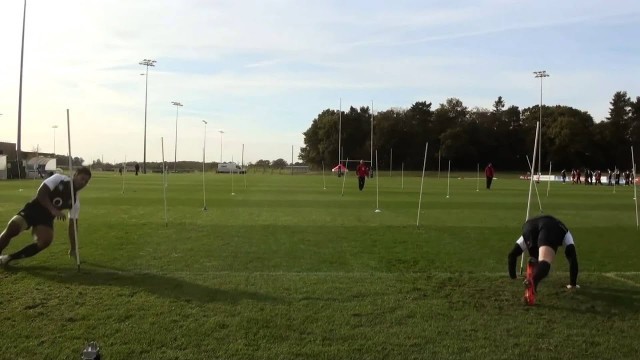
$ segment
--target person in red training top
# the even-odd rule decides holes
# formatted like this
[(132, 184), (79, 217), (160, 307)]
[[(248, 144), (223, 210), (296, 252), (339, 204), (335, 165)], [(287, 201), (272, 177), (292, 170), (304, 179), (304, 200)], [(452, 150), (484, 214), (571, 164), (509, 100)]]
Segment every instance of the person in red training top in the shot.
[(492, 182), (494, 175), (494, 169), (491, 163), (490, 163), (486, 166), (485, 170), (486, 182), (486, 188), (490, 190)]
[(359, 190), (362, 191), (364, 187), (365, 183), (365, 180), (368, 175), (369, 171), (368, 167), (365, 165), (363, 160), (361, 160), (356, 170), (356, 173), (358, 177)]

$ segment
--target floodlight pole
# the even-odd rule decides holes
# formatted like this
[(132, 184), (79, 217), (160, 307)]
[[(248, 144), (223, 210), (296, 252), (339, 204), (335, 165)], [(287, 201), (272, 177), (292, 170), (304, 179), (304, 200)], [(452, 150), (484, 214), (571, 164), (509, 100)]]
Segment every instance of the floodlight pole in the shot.
[(176, 172), (177, 156), (177, 140), (178, 120), (178, 109), (184, 105), (179, 102), (175, 101), (174, 100), (171, 104), (175, 106), (176, 106), (176, 117), (175, 134), (175, 138), (174, 157), (174, 173)]
[(542, 70), (543, 71), (534, 71), (535, 78), (540, 78), (540, 133), (539, 131), (540, 140), (538, 144), (538, 180), (540, 179), (541, 173), (541, 148), (542, 138), (541, 140), (542, 134), (542, 96), (543, 86), (542, 88), (543, 78), (550, 76), (546, 71)]
[(143, 173), (146, 174), (146, 141), (147, 119), (147, 109), (148, 87), (148, 70), (149, 66), (155, 67), (156, 60), (145, 59), (138, 64), (146, 66), (146, 70), (145, 74), (140, 74), (145, 76), (145, 109), (144, 132), (144, 141), (143, 162)]

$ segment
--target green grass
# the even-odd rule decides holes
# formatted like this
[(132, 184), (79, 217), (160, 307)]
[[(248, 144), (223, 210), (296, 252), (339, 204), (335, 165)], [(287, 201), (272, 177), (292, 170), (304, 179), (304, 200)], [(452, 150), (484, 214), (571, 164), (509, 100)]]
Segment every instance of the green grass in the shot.
[[(400, 174), (380, 174), (378, 214), (376, 210), (376, 181), (369, 179), (364, 192), (358, 192), (356, 179), (349, 175), (341, 197), (342, 179), (327, 175), (325, 191), (321, 175), (248, 174), (245, 179), (236, 175), (232, 197), (230, 175), (206, 175), (207, 211), (203, 211), (202, 175), (170, 175), (167, 196), (169, 226), (165, 226), (161, 175), (127, 176), (123, 195), (121, 177), (98, 172), (81, 195), (80, 237), (82, 264), (80, 273), (67, 255), (66, 224), (56, 223), (55, 242), (45, 252), (0, 271), (0, 359), (77, 359), (87, 341), (97, 340), (105, 359), (376, 359), (637, 359), (640, 330), (640, 233), (636, 228), (632, 187), (592, 187), (553, 183), (546, 197), (547, 183), (539, 184), (544, 211), (558, 216), (569, 226), (575, 238), (580, 264), (582, 289), (572, 292), (566, 290), (568, 264), (560, 251), (549, 276), (539, 288), (539, 303), (532, 308), (521, 305), (522, 283), (508, 279), (505, 262), (525, 218), (529, 183), (508, 175), (495, 181), (493, 190), (477, 189), (473, 174), (455, 174), (447, 200), (447, 180), (430, 174), (425, 180), (419, 228), (416, 223), (420, 177), (405, 177), (402, 190)], [(35, 193), (39, 180), (0, 182), (0, 220), (9, 220)], [(4, 252), (16, 251), (31, 240), (24, 232)], [(534, 193), (530, 214), (540, 213)]]

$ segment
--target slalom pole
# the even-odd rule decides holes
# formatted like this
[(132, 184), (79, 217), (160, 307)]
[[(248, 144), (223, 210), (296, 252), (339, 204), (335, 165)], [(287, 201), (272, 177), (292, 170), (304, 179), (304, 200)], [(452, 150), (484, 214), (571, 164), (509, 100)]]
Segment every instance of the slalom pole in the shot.
[(419, 227), (420, 214), (421, 210), (421, 205), (423, 189), (424, 178), (426, 166), (426, 162), (428, 147), (428, 143), (427, 141), (425, 148), (425, 153), (423, 163), (422, 180), (421, 178), (420, 192), (419, 199), (418, 212), (416, 226)]
[(379, 175), (378, 162), (378, 158), (377, 149), (375, 153), (376, 155), (376, 210), (373, 212), (378, 213), (382, 211), (379, 208)]
[[(347, 157), (346, 162), (345, 169), (343, 177), (342, 191), (341, 196), (345, 195), (344, 194), (344, 190), (346, 178), (348, 170), (348, 163), (349, 159)], [(339, 170), (340, 172), (341, 163), (341, 161), (338, 166), (339, 166)]]
[[(534, 185), (534, 174), (533, 172), (535, 168), (535, 162), (537, 153), (538, 145), (538, 140), (540, 128), (540, 122), (538, 121), (537, 123), (534, 143), (533, 160), (533, 165), (530, 161), (527, 154), (527, 160), (529, 164), (530, 170), (530, 184), (529, 188), (527, 208), (525, 221), (529, 220), (530, 211), (530, 207), (532, 188)], [(524, 262), (524, 251), (521, 258), (520, 269), (520, 276), (523, 272)], [(540, 202), (540, 210), (543, 211)], [(537, 186), (536, 188), (536, 195), (537, 193)]]
[[(71, 187), (72, 206), (72, 210), (76, 205), (76, 199), (74, 187), (74, 177), (72, 157), (71, 147), (70, 126), (70, 120), (69, 109), (66, 110), (67, 116), (68, 150), (69, 170), (71, 179), (70, 183)], [(75, 254), (76, 260), (77, 270), (80, 271), (80, 262), (79, 241), (77, 223), (77, 213), (76, 218), (72, 218), (71, 215), (72, 211), (70, 210), (70, 221), (73, 221), (74, 236), (75, 248)]]

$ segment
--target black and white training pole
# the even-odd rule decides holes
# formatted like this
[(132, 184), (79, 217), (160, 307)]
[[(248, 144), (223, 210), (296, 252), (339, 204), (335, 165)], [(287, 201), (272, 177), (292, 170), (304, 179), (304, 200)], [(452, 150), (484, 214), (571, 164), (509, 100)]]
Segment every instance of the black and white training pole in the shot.
[[(69, 109), (67, 109), (67, 119), (68, 141), (68, 155), (69, 167), (71, 182), (70, 180), (71, 189), (72, 205), (72, 209), (77, 206), (73, 180), (74, 178), (73, 166), (72, 157), (71, 147), (70, 128), (70, 120)], [(80, 260), (79, 243), (77, 223), (77, 211), (76, 213), (76, 218), (69, 217), (69, 221), (73, 222), (74, 233), (75, 251), (76, 263), (78, 272), (80, 269)], [(71, 210), (70, 213), (71, 216)]]
[[(530, 206), (532, 189), (534, 185), (534, 174), (533, 172), (535, 168), (535, 161), (537, 153), (538, 145), (538, 140), (540, 128), (540, 122), (537, 122), (536, 131), (535, 135), (533, 157), (534, 160), (533, 165), (530, 161), (527, 154), (527, 160), (529, 164), (530, 170), (530, 184), (529, 188), (527, 208), (525, 221), (529, 220), (530, 210)], [(524, 262), (524, 252), (521, 258), (520, 271), (521, 276), (523, 272)], [(542, 213), (542, 208), (540, 203), (540, 210)], [(536, 188), (536, 194), (537, 192), (537, 186)]]
[(421, 209), (421, 204), (423, 188), (424, 178), (426, 166), (426, 162), (428, 147), (428, 142), (427, 142), (425, 147), (425, 151), (423, 163), (422, 177), (421, 182), (420, 188), (419, 201), (417, 219), (416, 225), (419, 226), (420, 215)]

